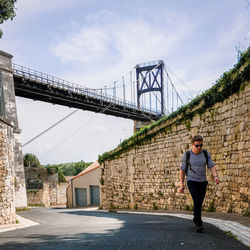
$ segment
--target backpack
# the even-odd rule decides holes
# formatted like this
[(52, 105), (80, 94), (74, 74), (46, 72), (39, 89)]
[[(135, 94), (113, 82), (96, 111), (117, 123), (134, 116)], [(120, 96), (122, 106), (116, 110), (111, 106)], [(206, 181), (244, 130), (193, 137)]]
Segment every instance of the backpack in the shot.
[[(196, 173), (191, 167), (190, 160), (189, 162), (190, 158), (191, 151), (186, 151), (186, 174), (187, 176), (188, 168), (189, 168), (195, 173)], [(208, 166), (208, 154), (207, 150), (203, 149), (203, 151), (202, 151), (206, 159), (206, 163)]]

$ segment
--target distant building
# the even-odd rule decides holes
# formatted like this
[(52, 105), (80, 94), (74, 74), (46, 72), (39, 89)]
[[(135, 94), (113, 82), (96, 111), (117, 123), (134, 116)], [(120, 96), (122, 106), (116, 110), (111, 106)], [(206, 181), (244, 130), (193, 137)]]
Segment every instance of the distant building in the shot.
[(96, 161), (76, 176), (71, 179), (68, 185), (66, 190), (67, 202), (67, 207), (71, 208), (72, 207), (80, 207), (95, 206), (99, 206), (100, 202), (100, 185), (99, 174), (100, 166), (98, 162), (99, 161)]

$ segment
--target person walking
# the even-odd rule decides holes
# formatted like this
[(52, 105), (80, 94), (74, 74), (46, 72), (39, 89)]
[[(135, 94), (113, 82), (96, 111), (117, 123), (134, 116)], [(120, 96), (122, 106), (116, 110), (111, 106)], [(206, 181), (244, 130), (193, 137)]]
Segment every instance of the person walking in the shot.
[(209, 168), (214, 178), (215, 183), (219, 185), (219, 179), (215, 165), (211, 158), (210, 154), (207, 150), (203, 149), (203, 137), (200, 135), (196, 135), (191, 139), (192, 146), (192, 150), (185, 152), (183, 156), (181, 165), (180, 174), (180, 187), (178, 191), (183, 194), (184, 190), (184, 180), (186, 175), (188, 189), (193, 199), (194, 209), (194, 214), (193, 221), (197, 228), (197, 232), (204, 232), (203, 223), (201, 217), (201, 212), (202, 206), (205, 196), (208, 182), (206, 176), (206, 166)]

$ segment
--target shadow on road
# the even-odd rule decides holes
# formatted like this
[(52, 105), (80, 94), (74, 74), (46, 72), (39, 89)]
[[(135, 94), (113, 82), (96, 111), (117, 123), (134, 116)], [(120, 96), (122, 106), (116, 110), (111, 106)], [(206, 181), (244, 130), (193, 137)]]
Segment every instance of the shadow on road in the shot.
[[(137, 249), (234, 249), (249, 249), (242, 244), (221, 231), (212, 225), (205, 223), (206, 233), (200, 234), (195, 231), (191, 221), (184, 219), (161, 215), (154, 215), (132, 214), (77, 210), (57, 208), (41, 210), (41, 218), (50, 216), (48, 222), (22, 231), (16, 229), (16, 235), (10, 232), (0, 235), (0, 241), (4, 238), (6, 243), (0, 245), (0, 249)], [(59, 221), (51, 221), (54, 219)]]

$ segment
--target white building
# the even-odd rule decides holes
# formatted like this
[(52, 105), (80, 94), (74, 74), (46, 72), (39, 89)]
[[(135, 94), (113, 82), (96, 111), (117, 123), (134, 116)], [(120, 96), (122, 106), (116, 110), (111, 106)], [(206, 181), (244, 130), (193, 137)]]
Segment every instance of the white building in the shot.
[(78, 207), (95, 206), (99, 206), (100, 202), (100, 179), (99, 175), (100, 167), (99, 163), (96, 161), (76, 176), (72, 178), (66, 190), (67, 202), (67, 207), (71, 208), (72, 207)]

